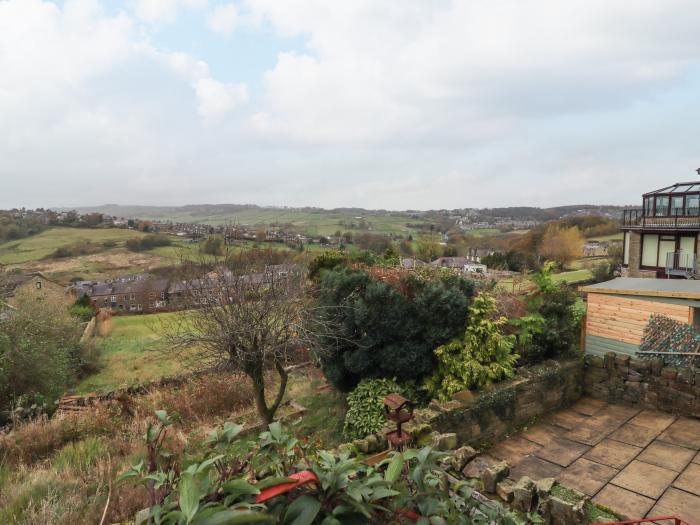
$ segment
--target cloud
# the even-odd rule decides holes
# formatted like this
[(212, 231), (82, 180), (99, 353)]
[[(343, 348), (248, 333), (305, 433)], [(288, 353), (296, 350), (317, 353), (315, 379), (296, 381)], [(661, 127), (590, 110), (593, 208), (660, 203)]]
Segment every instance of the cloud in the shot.
[(198, 99), (198, 108), (199, 112), (205, 119), (214, 120), (219, 118), (248, 101), (248, 95), (246, 87), (240, 84), (227, 84), (219, 82), (211, 78), (201, 78), (194, 84)]
[(231, 35), (234, 30), (241, 21), (238, 11), (234, 3), (219, 4), (212, 10), (208, 17), (208, 26), (214, 31), (227, 36)]
[(205, 9), (208, 5), (208, 0), (132, 0), (133, 11), (138, 18), (146, 22), (174, 22), (182, 8), (189, 9)]

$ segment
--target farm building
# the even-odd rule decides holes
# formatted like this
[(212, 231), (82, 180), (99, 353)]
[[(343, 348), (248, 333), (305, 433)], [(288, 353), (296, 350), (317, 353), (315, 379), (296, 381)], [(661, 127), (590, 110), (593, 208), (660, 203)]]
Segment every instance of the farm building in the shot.
[(596, 355), (605, 355), (608, 351), (634, 356), (640, 349), (645, 329), (653, 315), (660, 315), (683, 324), (700, 327), (700, 281), (680, 279), (664, 279), (630, 278), (622, 277), (605, 282), (581, 287), (579, 291), (586, 292), (588, 305), (585, 328), (585, 353)]

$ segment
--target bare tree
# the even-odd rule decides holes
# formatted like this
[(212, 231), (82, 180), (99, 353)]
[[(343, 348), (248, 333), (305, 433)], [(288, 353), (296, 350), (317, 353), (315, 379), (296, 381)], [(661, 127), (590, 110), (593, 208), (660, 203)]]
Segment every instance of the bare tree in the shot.
[[(176, 353), (190, 369), (197, 371), (227, 371), (242, 372), (252, 380), (257, 410), (261, 419), (267, 423), (271, 422), (282, 401), (287, 386), (288, 374), (285, 369), (293, 351), (301, 346), (311, 311), (309, 300), (305, 292), (305, 280), (303, 270), (291, 264), (265, 264), (264, 260), (253, 263), (239, 259), (226, 258), (227, 262), (203, 272), (201, 265), (183, 265), (183, 276), (171, 290), (170, 303), (178, 303), (183, 310), (180, 314), (168, 318), (161, 326), (167, 351)], [(270, 403), (266, 391), (265, 372), (274, 369), (280, 378)]]

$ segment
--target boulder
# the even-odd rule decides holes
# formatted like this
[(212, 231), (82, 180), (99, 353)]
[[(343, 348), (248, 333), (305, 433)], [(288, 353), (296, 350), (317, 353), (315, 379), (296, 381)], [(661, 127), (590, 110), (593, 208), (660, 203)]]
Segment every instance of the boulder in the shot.
[(432, 445), (435, 450), (442, 451), (448, 451), (453, 450), (457, 448), (457, 437), (456, 433), (445, 433), (441, 434), (433, 435), (432, 441)]
[(477, 451), (473, 448), (469, 446), (463, 446), (454, 451), (451, 460), (452, 465), (455, 470), (460, 471), (472, 460), (477, 456)]
[(496, 485), (500, 482), (507, 478), (510, 472), (509, 465), (505, 462), (500, 462), (484, 470), (481, 474), (480, 479), (483, 485), (485, 491), (492, 494), (496, 492)]
[(535, 482), (530, 478), (524, 475), (513, 487), (513, 508), (518, 511), (526, 513), (531, 511), (536, 506), (537, 498), (537, 488)]

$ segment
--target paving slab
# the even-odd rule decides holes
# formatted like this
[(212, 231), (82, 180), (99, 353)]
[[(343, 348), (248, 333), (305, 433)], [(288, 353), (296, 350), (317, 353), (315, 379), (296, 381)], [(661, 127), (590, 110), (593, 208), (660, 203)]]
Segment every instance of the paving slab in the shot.
[(693, 460), (692, 461), (693, 463), (700, 464), (700, 452), (698, 452), (695, 456)]
[(550, 423), (563, 428), (567, 430), (571, 430), (577, 427), (587, 421), (589, 417), (569, 409), (558, 412), (549, 419)]
[(563, 434), (566, 438), (586, 445), (593, 446), (598, 444), (618, 427), (608, 427), (595, 425), (591, 425), (587, 422), (576, 428)]
[(565, 430), (559, 427), (544, 423), (540, 423), (526, 430), (521, 433), (522, 437), (540, 445), (545, 446), (551, 442), (555, 437), (560, 437), (564, 434)]
[(462, 472), (467, 478), (478, 478), (484, 470), (500, 462), (500, 460), (491, 456), (483, 454), (475, 458), (465, 466)]
[(585, 453), (590, 450), (589, 446), (563, 438), (555, 438), (547, 445), (536, 451), (535, 455), (540, 458), (564, 467), (568, 466)]
[(651, 443), (656, 438), (659, 433), (656, 429), (644, 427), (631, 423), (626, 423), (609, 435), (609, 438), (625, 443), (641, 447), (645, 447)]
[(608, 484), (591, 500), (595, 503), (609, 508), (627, 519), (637, 519), (646, 516), (648, 511), (655, 505), (655, 500), (635, 493), (614, 485)]
[(693, 450), (667, 443), (658, 440), (651, 443), (637, 458), (638, 460), (672, 470), (680, 473), (691, 461), (696, 454)]
[(601, 411), (608, 406), (607, 402), (601, 400), (590, 398), (582, 398), (573, 405), (571, 406), (571, 410), (587, 416), (592, 416), (596, 414)]
[(697, 451), (700, 449), (700, 420), (681, 417), (669, 426), (659, 437), (660, 440), (673, 444), (693, 449)]
[(638, 415), (639, 415), (642, 410), (640, 408), (622, 405), (609, 405), (606, 409), (603, 414), (607, 417), (615, 420), (619, 420), (623, 422), (626, 422)]
[(646, 463), (634, 459), (630, 464), (623, 469), (620, 473), (611, 480), (611, 483), (631, 491), (654, 499), (658, 499), (675, 479), (678, 473), (674, 471)]
[(529, 456), (524, 459), (516, 466), (510, 472), (509, 478), (517, 482), (523, 476), (527, 476), (534, 480), (539, 480), (545, 478), (557, 478), (562, 471), (563, 467), (542, 459), (535, 456)]
[(700, 465), (692, 463), (686, 467), (686, 468), (674, 482), (673, 486), (700, 497)]
[(622, 469), (636, 457), (643, 449), (639, 447), (610, 439), (605, 439), (584, 455), (585, 458), (616, 469)]
[(502, 441), (489, 450), (489, 455), (507, 462), (511, 468), (514, 467), (527, 456), (531, 455), (541, 448), (541, 445), (516, 435)]
[(603, 488), (609, 480), (613, 478), (619, 471), (611, 467), (594, 462), (584, 458), (579, 458), (562, 472), (556, 480), (563, 485), (570, 488), (576, 489), (589, 496), (593, 496)]
[(650, 517), (675, 515), (691, 523), (696, 524), (700, 523), (700, 497), (675, 488), (669, 488), (647, 515)]
[(644, 410), (630, 420), (630, 423), (643, 427), (656, 429), (661, 433), (677, 419), (677, 416), (664, 412), (653, 410)]

